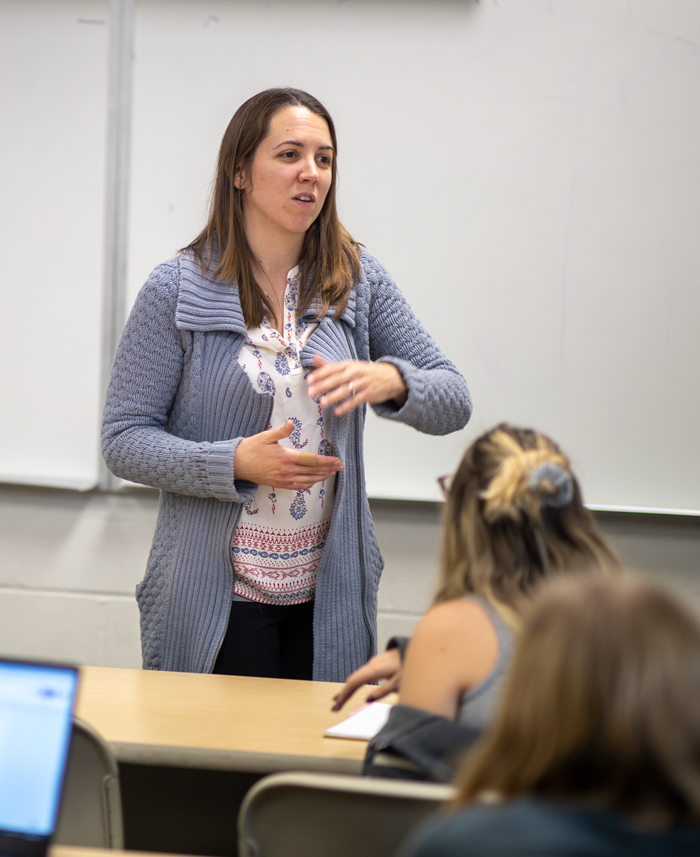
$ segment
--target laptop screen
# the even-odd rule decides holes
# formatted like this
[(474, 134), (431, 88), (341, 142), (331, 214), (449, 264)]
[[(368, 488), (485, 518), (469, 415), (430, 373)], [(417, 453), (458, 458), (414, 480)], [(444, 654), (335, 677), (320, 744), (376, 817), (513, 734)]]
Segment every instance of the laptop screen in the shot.
[(55, 825), (71, 734), (73, 708), (77, 686), (78, 674), (76, 668), (6, 661), (0, 660), (0, 831), (32, 837), (50, 836)]

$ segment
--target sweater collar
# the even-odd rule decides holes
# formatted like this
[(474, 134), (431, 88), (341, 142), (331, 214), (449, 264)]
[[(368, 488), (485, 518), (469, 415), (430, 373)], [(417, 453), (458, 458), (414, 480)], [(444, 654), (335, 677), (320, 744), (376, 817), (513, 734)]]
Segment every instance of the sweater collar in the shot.
[(175, 318), (175, 324), (178, 329), (197, 331), (220, 330), (246, 334), (246, 327), (238, 295), (238, 290), (231, 284), (212, 277), (202, 271), (201, 267), (190, 252), (184, 252), (179, 259), (180, 269), (178, 297)]
[[(201, 267), (190, 252), (184, 252), (179, 259), (180, 269), (179, 288), (175, 319), (175, 324), (178, 329), (197, 331), (223, 330), (246, 335), (247, 331), (236, 286), (202, 272)], [(334, 307), (330, 307), (322, 316), (317, 315), (320, 305), (318, 299), (314, 299), (302, 316), (306, 321), (334, 317)], [(355, 328), (355, 289), (353, 288), (349, 297), (348, 304), (341, 317), (350, 327)]]
[[(302, 318), (306, 321), (320, 320), (325, 318), (334, 319), (335, 315), (335, 308), (332, 304), (325, 313), (320, 314), (321, 303), (318, 298), (314, 298), (309, 306), (303, 313)], [(355, 289), (352, 288), (346, 308), (339, 318), (344, 321), (353, 329), (355, 326), (355, 310), (356, 302)]]

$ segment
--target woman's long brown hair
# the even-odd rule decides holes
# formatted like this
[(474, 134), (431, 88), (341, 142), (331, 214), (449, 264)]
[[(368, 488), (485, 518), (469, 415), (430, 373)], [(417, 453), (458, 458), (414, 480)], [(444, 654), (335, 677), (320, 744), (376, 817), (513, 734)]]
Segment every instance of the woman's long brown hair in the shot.
[(505, 799), (531, 794), (553, 800), (611, 808), (638, 820), (649, 818), (671, 823), (700, 822), (700, 624), (667, 592), (627, 575), (613, 579), (577, 578), (550, 583), (528, 611), (495, 724), (468, 757), (458, 780), (458, 805), (492, 792)]
[(233, 185), (236, 168), (249, 170), (257, 147), (269, 132), (270, 121), (277, 112), (289, 106), (303, 107), (326, 120), (333, 146), (332, 181), (321, 212), (305, 235), (300, 263), (300, 287), (297, 311), (300, 315), (317, 298), (319, 303), (318, 314), (322, 315), (334, 306), (337, 319), (346, 308), (352, 285), (360, 273), (359, 246), (339, 222), (336, 207), (337, 159), (337, 138), (332, 118), (325, 107), (310, 94), (295, 88), (268, 89), (247, 100), (234, 114), (222, 139), (208, 221), (204, 229), (184, 250), (191, 250), (207, 275), (237, 284), (245, 323), (250, 328), (259, 326), (265, 314), (274, 316), (273, 309), (255, 278), (255, 261), (245, 234), (243, 211), (243, 192)]

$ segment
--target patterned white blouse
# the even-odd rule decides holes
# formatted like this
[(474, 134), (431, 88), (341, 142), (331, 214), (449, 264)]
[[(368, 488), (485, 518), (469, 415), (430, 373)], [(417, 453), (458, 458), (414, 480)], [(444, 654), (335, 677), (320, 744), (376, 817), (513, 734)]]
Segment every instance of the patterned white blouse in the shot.
[[(244, 505), (232, 538), (232, 555), (235, 574), (234, 596), (268, 604), (291, 605), (306, 602), (314, 598), (316, 572), (328, 534), (335, 498), (335, 475), (309, 489), (297, 491), (260, 485), (252, 499)], [(301, 351), (319, 323), (299, 321), (296, 316), (299, 267), (288, 273), (284, 302), (284, 328), (281, 333), (275, 330), (267, 316), (257, 329), (250, 330), (237, 360), (255, 387), (274, 396), (270, 427), (292, 420), (295, 427), (290, 437), (280, 442), (284, 446), (323, 455), (334, 455), (330, 433), (330, 419), (326, 421), (319, 402), (308, 397), (305, 372), (301, 364)]]

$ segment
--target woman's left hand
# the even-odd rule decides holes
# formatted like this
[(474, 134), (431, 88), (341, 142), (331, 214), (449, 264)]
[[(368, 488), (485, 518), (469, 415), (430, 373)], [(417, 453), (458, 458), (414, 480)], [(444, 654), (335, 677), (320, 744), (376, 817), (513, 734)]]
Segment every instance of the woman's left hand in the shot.
[(322, 408), (334, 406), (334, 415), (341, 416), (364, 403), (377, 404), (392, 400), (400, 407), (406, 402), (409, 393), (400, 371), (391, 363), (350, 360), (334, 363), (325, 360), (318, 355), (314, 355), (314, 362), (317, 367), (308, 377), (308, 393), (311, 398), (321, 395), (320, 404)]

